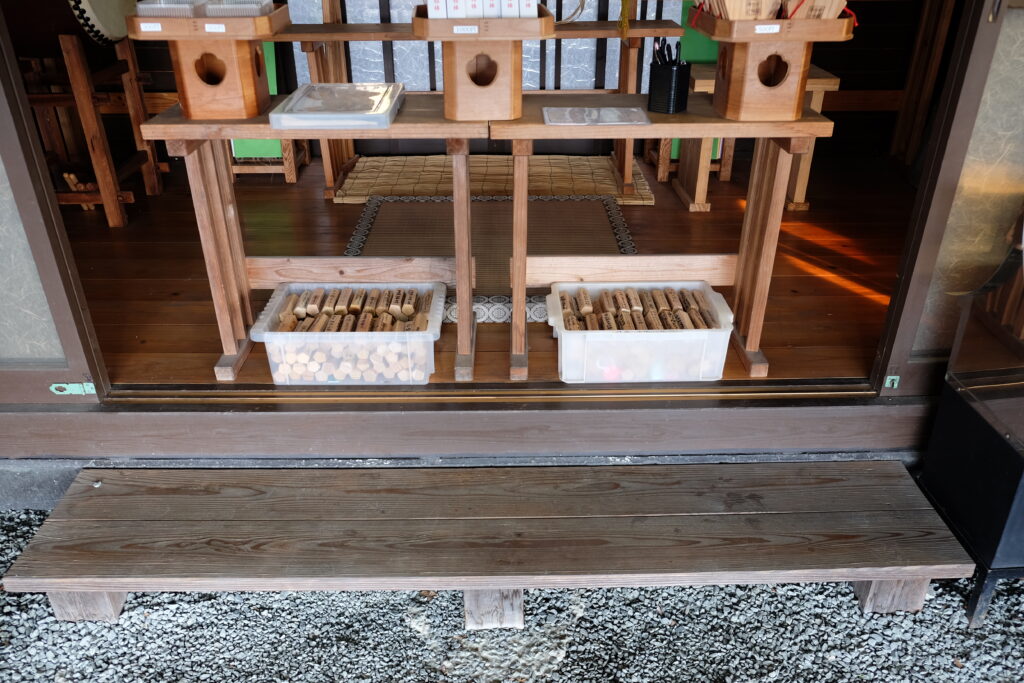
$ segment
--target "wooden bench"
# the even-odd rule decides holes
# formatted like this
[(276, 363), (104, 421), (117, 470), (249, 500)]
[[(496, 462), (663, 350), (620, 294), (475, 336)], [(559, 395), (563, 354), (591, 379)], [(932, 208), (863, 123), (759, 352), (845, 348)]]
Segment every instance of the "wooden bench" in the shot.
[(971, 576), (973, 564), (898, 461), (646, 466), (336, 470), (84, 469), (3, 580), (7, 591), (46, 591), (58, 620), (116, 620), (128, 591), (463, 590), (468, 627), (523, 626), (522, 590), (532, 588), (654, 586), (835, 581), (852, 581), (863, 610), (879, 612), (921, 609), (930, 579)]

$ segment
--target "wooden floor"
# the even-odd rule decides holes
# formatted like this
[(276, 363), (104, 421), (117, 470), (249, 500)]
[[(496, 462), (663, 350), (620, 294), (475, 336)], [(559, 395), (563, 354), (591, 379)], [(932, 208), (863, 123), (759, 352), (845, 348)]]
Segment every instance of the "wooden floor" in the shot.
[[(830, 160), (818, 157), (810, 188), (811, 212), (785, 214), (766, 322), (763, 349), (772, 365), (769, 380), (816, 379), (863, 379), (869, 374), (895, 277), (914, 190), (882, 160)], [(103, 225), (101, 212), (63, 206), (63, 213), (109, 375), (115, 386), (166, 385), (214, 386), (212, 368), (220, 354), (219, 342), (191, 203), (181, 165), (174, 161), (163, 196), (144, 198), (128, 208), (129, 227), (110, 230)], [(280, 175), (240, 177), (237, 187), (249, 255), (334, 255), (342, 253), (362, 206), (332, 204), (321, 198), (322, 170), (316, 165), (304, 170), (297, 185), (285, 185)], [(654, 182), (649, 168), (644, 167), (656, 194), (656, 206), (622, 207), (641, 254), (726, 252), (737, 250), (749, 163), (739, 159), (732, 183), (711, 182), (711, 213), (684, 213), (671, 188)], [(479, 326), (476, 371), (478, 383), (508, 382), (508, 326), (491, 324)], [(546, 324), (529, 325), (531, 381), (543, 383), (557, 382), (557, 347)], [(454, 326), (446, 325), (439, 343), (434, 383), (452, 382), (455, 344)], [(239, 376), (243, 385), (271, 384), (263, 347), (258, 344)], [(742, 382), (748, 379), (731, 351), (724, 379)], [(259, 292), (256, 303), (258, 312), (270, 292)]]
[(450, 590), (828, 581), (918, 580), (921, 602), (929, 579), (969, 576), (974, 565), (898, 461), (652, 466), (346, 470), (84, 469), (4, 579), (5, 589), (16, 591), (384, 590)]

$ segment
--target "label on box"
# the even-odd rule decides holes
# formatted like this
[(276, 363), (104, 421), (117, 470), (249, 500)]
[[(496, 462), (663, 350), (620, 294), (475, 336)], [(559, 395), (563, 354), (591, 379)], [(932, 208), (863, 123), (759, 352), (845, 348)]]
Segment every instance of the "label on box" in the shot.
[(476, 25), (458, 25), (453, 27), (453, 33), (458, 34), (477, 34), (479, 31), (479, 27)]
[(162, 25), (159, 23), (144, 22), (139, 24), (140, 31), (145, 32), (162, 32)]
[(205, 24), (205, 31), (209, 33), (226, 33), (226, 26), (223, 24)]
[(779, 33), (782, 27), (778, 24), (766, 24), (764, 25), (755, 25), (754, 30), (755, 34), (772, 34)]

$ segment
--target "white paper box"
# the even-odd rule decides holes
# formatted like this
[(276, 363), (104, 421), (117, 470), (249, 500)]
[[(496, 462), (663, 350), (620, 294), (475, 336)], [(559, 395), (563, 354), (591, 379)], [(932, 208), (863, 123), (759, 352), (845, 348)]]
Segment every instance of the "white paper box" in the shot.
[[(618, 282), (554, 283), (547, 299), (548, 322), (559, 341), (559, 374), (562, 381), (569, 383), (691, 382), (721, 380), (733, 326), (733, 314), (723, 298), (704, 281), (666, 281), (662, 282)], [(600, 291), (634, 287), (638, 289), (664, 288), (701, 290), (717, 318), (715, 329), (623, 331), (565, 331), (559, 297), (562, 292), (572, 295), (585, 286), (596, 302)]]
[(428, 18), (436, 19), (439, 18), (447, 18), (447, 0), (428, 0), (427, 5)]
[(519, 0), (500, 0), (501, 5), (500, 10), (502, 18), (519, 18)]
[(483, 3), (483, 17), (488, 18), (501, 18), (501, 0), (481, 0)]
[(449, 19), (456, 18), (467, 18), (466, 9), (466, 0), (447, 0), (447, 16)]

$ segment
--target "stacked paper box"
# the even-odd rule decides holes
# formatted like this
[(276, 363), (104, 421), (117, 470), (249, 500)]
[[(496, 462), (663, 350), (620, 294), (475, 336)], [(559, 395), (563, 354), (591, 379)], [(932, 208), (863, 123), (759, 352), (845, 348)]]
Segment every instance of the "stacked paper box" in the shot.
[(499, 0), (500, 4), (500, 16), (503, 18), (517, 18), (520, 16), (519, 11), (519, 0)]
[(466, 7), (467, 0), (447, 0), (447, 18), (467, 18), (467, 5)]
[(428, 18), (434, 19), (443, 18), (447, 18), (448, 14), (447, 7), (447, 0), (428, 0), (427, 7)]

